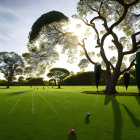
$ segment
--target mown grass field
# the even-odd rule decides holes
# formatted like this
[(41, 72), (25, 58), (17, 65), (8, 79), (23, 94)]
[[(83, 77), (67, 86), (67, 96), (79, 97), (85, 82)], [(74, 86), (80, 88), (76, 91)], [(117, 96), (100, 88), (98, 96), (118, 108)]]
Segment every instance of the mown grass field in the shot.
[[(140, 96), (119, 96), (109, 95), (89, 94), (81, 93), (84, 91), (96, 91), (96, 88), (92, 86), (66, 86), (61, 89), (57, 89), (57, 87), (45, 87), (44, 91), (42, 87), (12, 87), (9, 89), (4, 89), (4, 87), (0, 87), (0, 140), (140, 140)], [(128, 92), (137, 92), (137, 87), (133, 86), (128, 88)], [(71, 135), (69, 131), (73, 128), (76, 132), (75, 135)], [(119, 91), (126, 91), (124, 87), (119, 87)], [(87, 112), (91, 113), (91, 117), (86, 117)], [(105, 88), (103, 87), (99, 87), (99, 91)]]

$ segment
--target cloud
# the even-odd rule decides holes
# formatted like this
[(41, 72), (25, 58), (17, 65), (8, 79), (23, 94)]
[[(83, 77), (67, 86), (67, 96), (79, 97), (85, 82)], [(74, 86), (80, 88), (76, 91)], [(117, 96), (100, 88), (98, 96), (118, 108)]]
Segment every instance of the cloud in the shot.
[(17, 19), (13, 14), (4, 12), (0, 12), (0, 15), (1, 23), (5, 24), (3, 23), (7, 23), (7, 21), (10, 22), (15, 22)]
[(79, 1), (73, 0), (68, 1), (62, 0), (57, 1), (55, 0), (8, 0), (0, 0), (0, 51), (14, 51), (17, 53), (21, 54), (28, 50), (26, 45), (28, 41), (28, 35), (34, 22), (43, 14), (48, 12), (52, 10), (57, 10), (63, 12), (65, 15), (70, 17), (76, 10), (76, 3)]

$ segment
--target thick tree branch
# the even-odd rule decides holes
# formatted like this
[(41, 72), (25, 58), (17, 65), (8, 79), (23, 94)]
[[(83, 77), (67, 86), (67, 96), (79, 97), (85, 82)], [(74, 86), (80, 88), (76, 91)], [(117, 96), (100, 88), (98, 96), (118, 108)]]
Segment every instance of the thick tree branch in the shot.
[(137, 43), (136, 40), (136, 36), (139, 35), (140, 35), (140, 31), (135, 33), (131, 36), (133, 45), (134, 46), (140, 45), (139, 44), (140, 39)]
[[(111, 66), (113, 70), (115, 69), (113, 65), (109, 62), (105, 54), (104, 47), (103, 49), (104, 43), (104, 41), (106, 37), (110, 34), (110, 31), (108, 27), (106, 19), (102, 16), (101, 15), (98, 11), (99, 16), (93, 18), (90, 22), (90, 24), (94, 25), (93, 21), (94, 23), (94, 20), (99, 19), (100, 19), (105, 23), (103, 24), (105, 28), (107, 31), (107, 33), (103, 35), (103, 36), (100, 43), (99, 44), (100, 39), (98, 38), (97, 38), (97, 41), (99, 43), (97, 43), (101, 49), (101, 51), (100, 52), (103, 59), (107, 66), (108, 67), (110, 67)], [(95, 26), (93, 26), (94, 29), (97, 35), (97, 37), (98, 37), (99, 37), (99, 34)]]
[(120, 72), (120, 76), (121, 75), (125, 72), (129, 71), (135, 64), (136, 58), (130, 63), (129, 67)]
[(95, 26), (95, 24), (90, 21), (90, 25), (86, 19), (86, 21), (84, 20), (82, 21), (88, 26), (92, 27), (94, 30), (97, 36), (97, 45), (99, 45), (95, 47), (100, 47), (100, 40), (99, 33)]
[(135, 53), (140, 47), (139, 45), (138, 47), (134, 48), (133, 48), (129, 51), (127, 51), (123, 52), (123, 55), (127, 55)]
[(127, 13), (128, 9), (129, 8), (125, 8), (123, 14), (119, 19), (119, 20), (115, 22), (115, 23), (111, 25), (110, 30), (113, 30), (113, 28), (120, 24), (125, 17)]
[[(109, 34), (108, 33), (103, 36), (102, 39), (102, 45), (101, 44), (99, 36), (99, 33), (95, 26), (94, 22), (93, 24), (94, 20), (98, 19), (102, 19), (104, 21), (105, 29), (106, 27), (108, 31), (108, 29), (107, 22), (105, 18), (100, 15), (94, 18), (90, 21), (90, 24), (88, 24), (88, 22), (83, 20), (84, 23), (89, 26), (92, 26), (96, 33), (97, 37), (97, 43), (100, 48), (102, 46), (104, 45), (104, 41), (105, 39)], [(101, 55), (103, 59), (107, 66), (108, 64), (108, 67), (111, 66), (113, 70), (115, 69), (113, 65), (112, 66), (111, 62), (109, 62), (105, 54), (104, 49), (103, 47), (102, 47), (101, 51)], [(86, 56), (88, 59), (88, 55), (86, 50), (84, 50)], [(82, 46), (83, 50), (85, 47), (83, 47), (83, 44), (80, 44), (78, 45)], [(89, 61), (93, 64), (95, 64), (91, 62), (93, 60), (90, 61), (90, 57), (89, 60)]]
[[(85, 47), (84, 39), (85, 40), (86, 39), (85, 37), (82, 41), (82, 45), (80, 42), (79, 44), (83, 49), (87, 58), (92, 64), (96, 65), (97, 63), (91, 60), (91, 58), (89, 56)], [(104, 73), (105, 75), (106, 71), (106, 70), (101, 69), (102, 73)]]
[(94, 21), (99, 19), (103, 21), (104, 23), (103, 24), (106, 30), (109, 31), (109, 30), (106, 19), (102, 16), (101, 16), (100, 12), (99, 14), (98, 12), (99, 16), (93, 18), (90, 22), (91, 23), (95, 22)]
[(97, 29), (98, 28), (96, 28), (94, 23), (91, 24), (91, 25), (95, 32), (97, 36), (97, 44), (100, 48), (100, 38), (99, 33)]
[(106, 0), (102, 0), (100, 5), (99, 12), (100, 13), (102, 5), (104, 4), (102, 3)]
[(140, 45), (140, 41), (139, 40), (136, 44), (137, 46)]
[(119, 42), (118, 37), (112, 30), (111, 34), (114, 39), (114, 40), (111, 41), (115, 44), (116, 47), (119, 51), (119, 53), (122, 53), (123, 47), (123, 45)]
[(80, 42), (79, 44), (83, 49), (87, 58), (92, 64), (96, 65), (97, 63), (91, 60), (90, 56), (89, 56), (85, 47), (85, 39), (86, 39), (85, 37), (82, 41), (82, 45)]
[(107, 34), (104, 34), (101, 40), (101, 46), (100, 44), (101, 51), (100, 52), (103, 60), (106, 64), (107, 67), (110, 67), (111, 66), (113, 70), (115, 69), (113, 65), (112, 66), (111, 62), (109, 62), (105, 54), (104, 47), (103, 49), (104, 43), (105, 38), (109, 35), (109, 33), (105, 33)]
[(123, 52), (123, 55), (126, 55), (134, 53), (138, 50), (136, 49), (139, 49), (140, 48), (139, 44), (140, 46), (140, 40), (138, 41), (136, 41), (136, 36), (140, 34), (140, 31), (135, 33), (131, 36), (132, 40), (132, 45), (133, 45), (131, 50), (129, 51), (127, 51)]
[[(100, 14), (100, 11), (96, 12), (98, 13), (98, 16), (93, 18), (90, 22), (90, 24), (94, 24), (93, 23), (96, 19), (100, 19), (104, 22), (103, 25), (105, 28), (107, 32), (108, 33), (104, 34), (99, 45), (99, 42), (98, 44), (101, 50), (100, 53), (102, 57), (103, 60), (106, 64), (107, 69), (111, 69), (109, 67), (111, 66), (113, 70), (115, 69), (113, 65), (112, 66), (111, 62), (109, 62), (105, 54), (104, 47), (103, 49), (104, 43), (105, 38), (109, 35), (110, 31), (107, 24), (107, 20)], [(100, 8), (101, 8), (103, 1), (102, 2), (100, 6)], [(96, 30), (95, 32), (97, 33)], [(100, 41), (99, 39), (98, 41)]]
[(107, 30), (108, 28), (106, 19), (102, 16), (101, 17), (100, 11), (103, 4), (104, 0), (102, 0), (101, 4), (100, 5), (99, 11), (98, 11), (90, 6), (91, 5), (88, 5), (91, 10), (97, 12), (98, 16), (93, 18), (90, 22), (90, 24), (94, 22), (96, 19), (100, 19), (104, 21), (104, 26)]

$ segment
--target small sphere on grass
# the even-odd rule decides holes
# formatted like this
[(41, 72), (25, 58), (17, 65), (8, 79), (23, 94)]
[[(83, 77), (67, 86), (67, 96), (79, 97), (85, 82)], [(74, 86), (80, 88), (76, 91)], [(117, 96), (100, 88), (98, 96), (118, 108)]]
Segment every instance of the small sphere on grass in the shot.
[(87, 113), (88, 118), (90, 115), (90, 113)]
[(71, 129), (71, 133), (74, 134), (75, 133), (75, 129)]

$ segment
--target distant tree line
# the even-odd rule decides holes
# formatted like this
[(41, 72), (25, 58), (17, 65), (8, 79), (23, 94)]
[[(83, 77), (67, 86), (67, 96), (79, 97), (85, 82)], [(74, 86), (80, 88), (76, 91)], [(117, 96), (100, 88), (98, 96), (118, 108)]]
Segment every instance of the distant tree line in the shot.
[[(89, 71), (87, 72), (78, 72), (77, 74), (69, 76), (64, 79), (63, 78), (62, 84), (65, 85), (95, 85), (95, 72), (93, 71)], [(130, 79), (130, 85), (136, 85), (136, 71), (134, 68), (130, 70), (130, 76), (131, 74)], [(100, 83), (99, 85), (105, 85), (105, 78), (103, 74), (101, 74)], [(124, 83), (123, 77), (123, 76), (119, 78), (121, 79), (119, 79), (117, 84), (119, 85), (123, 85)]]
[[(49, 85), (49, 82), (48, 81), (44, 81), (43, 78), (35, 78), (31, 77), (24, 79), (22, 79), (19, 77), (18, 81), (13, 81), (11, 82), (11, 86), (42, 86)], [(0, 86), (6, 86), (8, 81), (6, 80), (0, 80)]]
[[(95, 72), (93, 71), (90, 71), (86, 72), (78, 72), (77, 74), (73, 74), (63, 79), (61, 84), (64, 85), (95, 85)], [(52, 78), (48, 81), (43, 80), (43, 78), (41, 78), (29, 77), (25, 79), (23, 76), (20, 76), (18, 79), (18, 81), (13, 81), (11, 82), (11, 86), (43, 86), (47, 85), (56, 86), (59, 84), (57, 83), (55, 83)], [(133, 67), (130, 71), (130, 85), (136, 85), (136, 71)], [(99, 85), (105, 85), (105, 78), (103, 74), (101, 74), (100, 83)], [(124, 85), (124, 83), (123, 74), (119, 79), (117, 84), (120, 85)], [(6, 86), (7, 84), (7, 80), (0, 80), (0, 86)]]
[[(95, 72), (91, 71), (87, 71), (89, 72), (78, 72), (77, 74), (69, 76), (64, 79), (63, 79), (62, 83), (64, 84), (62, 85), (95, 85)], [(101, 76), (100, 83), (101, 85), (105, 85), (105, 80), (102, 74)]]

